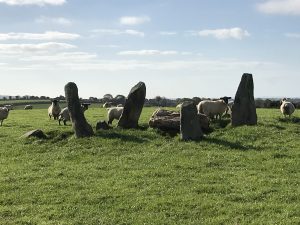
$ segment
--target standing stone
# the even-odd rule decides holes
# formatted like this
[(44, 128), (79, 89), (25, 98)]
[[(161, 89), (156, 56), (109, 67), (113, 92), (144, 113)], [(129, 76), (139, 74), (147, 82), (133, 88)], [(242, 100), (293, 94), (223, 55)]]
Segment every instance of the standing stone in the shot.
[(197, 109), (195, 104), (193, 103), (195, 102), (184, 102), (181, 107), (180, 120), (180, 127), (181, 139), (184, 140), (199, 140), (203, 137), (203, 133), (200, 124), (200, 119), (197, 113)]
[(76, 138), (87, 137), (92, 136), (94, 133), (91, 126), (87, 122), (84, 116), (84, 114), (82, 110), (78, 95), (78, 89), (75, 83), (71, 82), (70, 82), (65, 85), (65, 94), (72, 124), (72, 126), (75, 132), (75, 136)]
[(138, 121), (144, 105), (146, 93), (146, 87), (144, 83), (140, 82), (132, 88), (127, 98), (126, 99), (122, 115), (121, 116), (118, 123), (118, 127), (127, 128), (137, 128), (138, 126)]
[(250, 74), (244, 73), (235, 96), (234, 103), (232, 107), (232, 126), (251, 125), (256, 125), (257, 123), (257, 117), (255, 104), (254, 95), (254, 85), (253, 81), (252, 74)]

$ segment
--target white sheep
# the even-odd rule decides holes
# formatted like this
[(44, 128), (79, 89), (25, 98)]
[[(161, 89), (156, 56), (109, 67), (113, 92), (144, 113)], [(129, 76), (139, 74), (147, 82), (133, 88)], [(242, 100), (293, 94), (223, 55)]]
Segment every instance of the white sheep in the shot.
[(176, 107), (177, 109), (181, 109), (183, 103), (179, 103)]
[(33, 106), (31, 105), (25, 105), (24, 110), (34, 109), (33, 108)]
[(0, 124), (2, 127), (3, 120), (6, 119), (7, 119), (9, 113), (9, 109), (5, 107), (0, 107), (0, 120), (1, 124)]
[(285, 99), (287, 98), (283, 98), (281, 101), (281, 104), (280, 109), (282, 113), (286, 118), (287, 114), (289, 117), (294, 113), (295, 109), (294, 105), (290, 102)]
[(108, 118), (108, 124), (112, 124), (112, 122), (114, 119), (119, 120), (119, 119), (121, 116), (123, 112), (124, 107), (111, 107), (113, 108), (108, 108), (107, 116)]
[(55, 99), (53, 101), (52, 99), (52, 104), (49, 106), (48, 111), (49, 118), (51, 119), (52, 115), (53, 116), (54, 120), (58, 119), (58, 117), (61, 111), (61, 109), (58, 103), (60, 101)]
[(13, 109), (13, 105), (9, 104), (3, 106), (6, 107), (8, 110), (12, 110)]
[(227, 108), (227, 103), (226, 105), (225, 101), (220, 99), (221, 100), (216, 100), (214, 101), (210, 100), (206, 100), (202, 101), (197, 105), (198, 113), (202, 113), (209, 117), (214, 118), (214, 116), (218, 117), (218, 115), (220, 120), (222, 115), (223, 115)]
[[(66, 122), (69, 121), (70, 121), (70, 116), (69, 112), (68, 107), (66, 107), (62, 109), (59, 115), (58, 119), (59, 125), (61, 125), (61, 121), (63, 121), (64, 125), (66, 125)], [(89, 107), (90, 103), (82, 103), (81, 106), (82, 111), (84, 112), (88, 109), (88, 105)]]

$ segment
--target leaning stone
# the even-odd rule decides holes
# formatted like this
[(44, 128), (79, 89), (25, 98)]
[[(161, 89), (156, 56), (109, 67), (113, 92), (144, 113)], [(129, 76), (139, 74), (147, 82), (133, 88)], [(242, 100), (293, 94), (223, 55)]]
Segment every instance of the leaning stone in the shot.
[(195, 103), (193, 102), (184, 102), (182, 105), (181, 109), (180, 118), (180, 127), (181, 139), (184, 140), (199, 140), (203, 137), (203, 133), (200, 124), (200, 119), (197, 113), (197, 109)]
[(111, 128), (106, 121), (99, 121), (98, 123), (97, 121), (96, 127), (96, 131), (99, 130), (106, 130), (111, 129)]
[(254, 86), (252, 74), (250, 74), (244, 73), (235, 96), (234, 103), (232, 107), (232, 126), (251, 125), (256, 125), (257, 123), (257, 117), (255, 104), (254, 95)]
[(67, 106), (69, 110), (70, 117), (72, 124), (73, 129), (75, 133), (75, 137), (77, 138), (86, 137), (92, 136), (94, 133), (92, 128), (91, 125), (87, 123), (86, 119), (82, 110), (78, 95), (78, 89), (75, 83), (71, 82), (70, 82), (65, 85), (65, 94), (67, 102)]
[(125, 103), (123, 112), (120, 118), (118, 123), (118, 127), (125, 128), (137, 128), (138, 126), (138, 121), (142, 111), (144, 105), (146, 93), (146, 87), (144, 83), (140, 82), (132, 88), (127, 98)]
[(35, 137), (41, 139), (46, 139), (47, 137), (42, 130), (38, 129), (34, 130), (28, 132), (21, 136), (25, 138)]
[(160, 130), (169, 132), (170, 131), (174, 131), (179, 132), (180, 130), (180, 114), (179, 112), (161, 109), (157, 109), (152, 115), (150, 119), (149, 120), (149, 126), (152, 128), (160, 129)]

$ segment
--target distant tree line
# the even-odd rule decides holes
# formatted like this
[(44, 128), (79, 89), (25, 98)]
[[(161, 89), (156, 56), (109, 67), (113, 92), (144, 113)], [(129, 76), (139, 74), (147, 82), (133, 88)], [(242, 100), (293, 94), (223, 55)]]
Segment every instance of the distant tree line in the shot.
[[(185, 101), (193, 101), (197, 105), (200, 101), (205, 100), (216, 100), (214, 99), (201, 97), (185, 98), (181, 98), (171, 99), (161, 96), (156, 96), (155, 98), (145, 99), (145, 106), (160, 107), (174, 107), (181, 103)], [(110, 94), (105, 94), (102, 98), (90, 97), (86, 99), (80, 98), (81, 102), (97, 103), (101, 105), (108, 103), (113, 106), (116, 106), (120, 104), (124, 105), (126, 100), (126, 96), (118, 94), (114, 97)], [(280, 108), (280, 99), (268, 99), (256, 98), (255, 103), (257, 108)], [(22, 96), (19, 95), (15, 96), (3, 96), (0, 101), (11, 100), (48, 100), (53, 99), (48, 96), (36, 96), (26, 95)], [(300, 99), (289, 99), (295, 106), (296, 108), (300, 108)], [(54, 98), (61, 101), (65, 101), (65, 96), (61, 95)]]

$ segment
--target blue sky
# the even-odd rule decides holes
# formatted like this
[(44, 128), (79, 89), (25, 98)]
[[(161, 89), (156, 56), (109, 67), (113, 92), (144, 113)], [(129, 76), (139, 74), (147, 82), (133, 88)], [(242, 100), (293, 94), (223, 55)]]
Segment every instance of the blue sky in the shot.
[(158, 95), (171, 98), (182, 97), (207, 97), (234, 96), (242, 74), (246, 72), (254, 74), (255, 97), (299, 97), (300, 45), (300, 0), (153, 0), (25, 0), (0, 0), (0, 76), (1, 80), (0, 94), (9, 95), (46, 95), (52, 97), (64, 94), (64, 85), (71, 80), (78, 84), (80, 97), (101, 97), (106, 93), (127, 95), (131, 87), (140, 81), (145, 81), (147, 88), (147, 97), (151, 98)]

